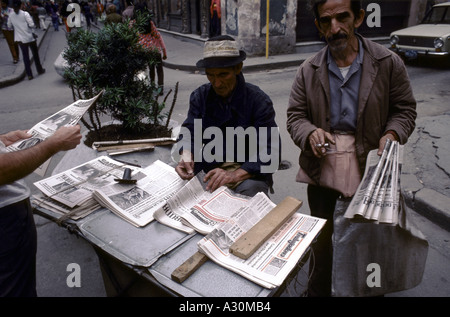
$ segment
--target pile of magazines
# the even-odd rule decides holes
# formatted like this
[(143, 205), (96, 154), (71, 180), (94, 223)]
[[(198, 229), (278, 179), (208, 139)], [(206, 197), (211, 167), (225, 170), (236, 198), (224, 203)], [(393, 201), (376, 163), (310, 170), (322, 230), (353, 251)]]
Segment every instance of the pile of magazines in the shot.
[(381, 156), (377, 154), (378, 150), (374, 150), (369, 152), (363, 178), (344, 216), (344, 217), (359, 220), (390, 224), (398, 224), (400, 189), (400, 181), (403, 151), (403, 147), (397, 142), (388, 139)]

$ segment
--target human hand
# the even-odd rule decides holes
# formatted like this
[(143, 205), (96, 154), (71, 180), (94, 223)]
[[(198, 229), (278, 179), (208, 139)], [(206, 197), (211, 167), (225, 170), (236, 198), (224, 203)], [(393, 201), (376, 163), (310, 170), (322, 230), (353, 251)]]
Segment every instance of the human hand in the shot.
[(380, 156), (381, 156), (386, 144), (388, 138), (389, 139), (392, 141), (397, 141), (396, 137), (392, 134), (388, 133), (381, 138), (379, 142), (379, 146), (377, 154)]
[(206, 184), (207, 182), (206, 190), (212, 192), (216, 190), (218, 188), (223, 185), (230, 184), (232, 184), (236, 182), (236, 180), (234, 176), (234, 172), (230, 171), (227, 171), (221, 168), (215, 168), (207, 173), (204, 178), (203, 180)]
[(51, 136), (46, 141), (53, 143), (55, 152), (62, 151), (66, 151), (74, 148), (80, 143), (82, 136), (80, 132), (81, 128), (79, 124), (74, 126), (64, 126), (60, 128)]
[(335, 142), (332, 135), (329, 133), (318, 127), (315, 131), (310, 134), (309, 139), (310, 145), (313, 152), (316, 157), (320, 158), (326, 155), (326, 149), (324, 145), (326, 143), (336, 144), (335, 143)]
[(27, 130), (15, 130), (17, 131), (12, 131), (8, 133), (1, 136), (1, 141), (6, 145), (4, 146), (8, 146), (20, 140), (26, 139), (31, 137), (32, 135), (27, 133)]
[(185, 150), (181, 155), (181, 158), (178, 164), (175, 169), (175, 170), (180, 177), (184, 180), (188, 180), (194, 177), (194, 164), (193, 157), (191, 153), (191, 152)]

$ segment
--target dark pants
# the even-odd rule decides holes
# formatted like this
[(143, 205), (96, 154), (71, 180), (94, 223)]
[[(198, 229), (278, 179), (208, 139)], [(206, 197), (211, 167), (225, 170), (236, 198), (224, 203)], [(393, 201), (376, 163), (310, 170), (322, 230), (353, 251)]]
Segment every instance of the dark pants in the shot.
[(255, 196), (255, 195), (260, 192), (264, 192), (267, 196), (269, 193), (269, 186), (266, 181), (261, 180), (251, 179), (252, 178), (245, 180), (237, 186), (234, 190), (236, 193), (244, 195), (251, 197)]
[(36, 41), (35, 41), (27, 43), (23, 43), (19, 42), (19, 45), (21, 49), (26, 72), (27, 76), (33, 76), (33, 74), (31, 69), (31, 65), (29, 53), (29, 49), (30, 47), (32, 53), (34, 62), (36, 66), (36, 69), (38, 73), (42, 73), (44, 71), (40, 61), (38, 48), (37, 45)]
[[(159, 87), (163, 87), (164, 85), (164, 72), (163, 67), (162, 58), (161, 54), (155, 54), (155, 63), (150, 64), (149, 67), (149, 73), (151, 82), (154, 83), (155, 81), (156, 74), (157, 76), (157, 83)], [(155, 70), (156, 68), (156, 72), (155, 74)]]
[(333, 223), (333, 216), (336, 202), (341, 193), (334, 190), (312, 185), (308, 185), (307, 190), (308, 200), (311, 213), (311, 216), (322, 218), (327, 220), (327, 221), (316, 241), (312, 246), (313, 256), (310, 263), (310, 278), (308, 288), (308, 296), (314, 297), (318, 296), (325, 297), (331, 296), (332, 259), (332, 245)]
[(1, 208), (0, 209), (0, 297), (36, 297), (36, 265), (37, 237), (36, 228), (29, 199)]

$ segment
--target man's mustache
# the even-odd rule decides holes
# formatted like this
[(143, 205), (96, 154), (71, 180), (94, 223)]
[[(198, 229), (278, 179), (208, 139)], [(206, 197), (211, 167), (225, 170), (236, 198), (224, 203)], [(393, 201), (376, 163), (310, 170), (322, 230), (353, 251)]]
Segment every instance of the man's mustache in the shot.
[(337, 33), (339, 34), (334, 34), (330, 36), (327, 38), (327, 42), (331, 42), (337, 40), (343, 39), (347, 39), (347, 35), (344, 33)]

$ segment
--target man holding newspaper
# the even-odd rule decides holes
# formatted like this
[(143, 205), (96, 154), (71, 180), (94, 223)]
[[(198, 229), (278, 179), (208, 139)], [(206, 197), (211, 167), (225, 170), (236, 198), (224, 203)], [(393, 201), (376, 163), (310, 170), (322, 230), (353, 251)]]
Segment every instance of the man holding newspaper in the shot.
[(45, 140), (32, 147), (17, 151), (9, 152), (5, 148), (20, 140), (29, 139), (32, 135), (25, 131), (19, 130), (0, 135), (0, 234), (2, 241), (0, 245), (0, 297), (32, 297), (36, 296), (36, 229), (29, 200), (30, 190), (22, 179), (33, 171), (59, 151), (65, 151), (75, 148), (81, 141), (80, 125), (67, 127), (62, 127)]
[(299, 171), (296, 181), (308, 183), (308, 200), (312, 216), (328, 219), (327, 223), (314, 247), (315, 266), (308, 291), (309, 296), (331, 296), (331, 278), (333, 217), (336, 201), (340, 196), (352, 197), (357, 188), (364, 170), (368, 153), (376, 148), (380, 156), (388, 139), (404, 144), (415, 128), (416, 104), (405, 67), (400, 58), (382, 46), (365, 39), (354, 31), (363, 23), (365, 14), (361, 7), (360, 1), (317, 0), (311, 1), (316, 26), (328, 45), (314, 56), (304, 62), (298, 70), (292, 89), (287, 112), (287, 128), (294, 142), (301, 150)]

